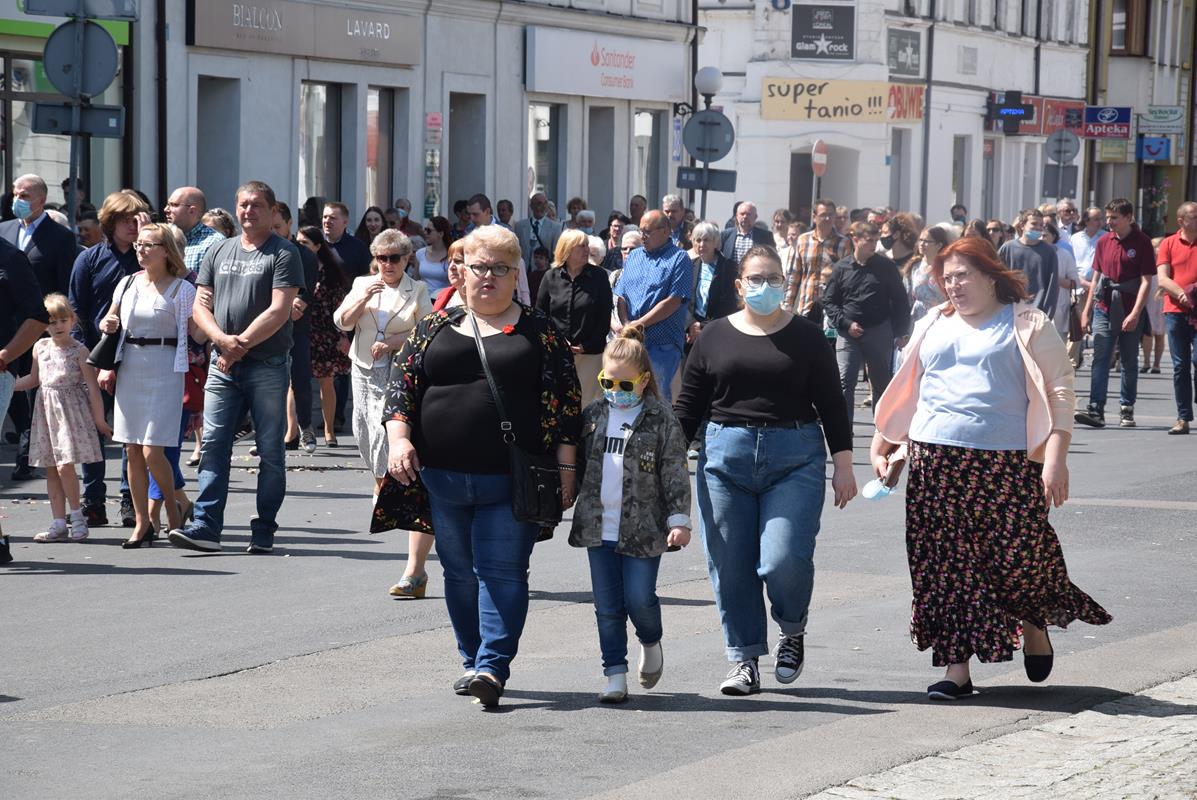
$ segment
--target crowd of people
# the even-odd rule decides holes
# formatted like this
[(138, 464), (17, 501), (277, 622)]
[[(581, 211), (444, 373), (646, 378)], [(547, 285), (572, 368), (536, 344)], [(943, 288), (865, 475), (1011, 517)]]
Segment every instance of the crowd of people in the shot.
[[(573, 506), (568, 543), (588, 551), (603, 676), (602, 703), (628, 699), (628, 619), (640, 643), (638, 682), (651, 689), (664, 674), (663, 624), (655, 583), (661, 557), (700, 533), (731, 667), (719, 691), (741, 696), (760, 691), (759, 658), (772, 652), (777, 682), (792, 683), (803, 671), (815, 549), (829, 476), (834, 506), (842, 509), (858, 494), (852, 459), (856, 388), (863, 371), (876, 424), (869, 461), (887, 490), (908, 463), (906, 533), (913, 588), (911, 637), (947, 674), (927, 690), (931, 700), (971, 696), (970, 661), (1008, 661), (1021, 646), (1029, 679), (1046, 680), (1053, 661), (1047, 626), (1110, 621), (1104, 609), (1071, 582), (1048, 513), (1069, 496), (1067, 457), (1073, 422), (1102, 428), (1112, 361), (1120, 360), (1119, 425), (1133, 428), (1137, 375), (1159, 367), (1163, 334), (1172, 353), (1177, 419), (1169, 434), (1187, 434), (1193, 417), (1193, 344), (1197, 336), (1197, 202), (1178, 208), (1178, 233), (1154, 243), (1135, 223), (1133, 205), (1121, 198), (1080, 213), (1070, 200), (1022, 210), (1011, 223), (973, 219), (958, 205), (947, 222), (929, 225), (916, 214), (815, 202), (808, 222), (780, 209), (765, 224), (752, 201), (738, 201), (726, 223), (695, 219), (679, 195), (666, 195), (655, 208), (639, 194), (600, 224), (582, 197), (569, 199), (563, 219), (543, 191), (532, 194), (523, 220), (512, 202), (477, 194), (418, 224), (407, 201), (367, 209), (352, 233), (349, 207), (341, 201), (309, 198), (295, 227), (290, 208), (259, 180), (238, 187), (231, 214), (211, 207), (195, 186), (175, 189), (158, 215), (136, 191), (113, 192), (95, 213), (102, 238), (92, 243), (48, 216), (46, 182), (30, 174), (13, 183), (15, 220), (0, 225), (0, 397), (18, 432), (18, 478), (44, 468), (52, 520), (33, 542), (81, 541), (107, 522), (104, 438), (121, 443), (120, 516), (129, 549), (152, 545), (163, 533), (176, 548), (221, 551), (233, 445), (251, 435), (259, 468), (248, 553), (272, 553), (287, 485), (286, 452), (318, 449), (312, 420), (316, 386), (325, 447), (338, 448), (338, 426), (347, 420), (372, 481), (373, 529), (407, 531), (407, 564), (391, 596), (422, 599), (428, 590), (427, 557), (435, 546), (464, 672), (452, 688), (493, 708), (503, 695), (527, 614), (530, 555)], [(1093, 369), (1087, 405), (1078, 411), (1073, 383), (1088, 349)], [(195, 501), (181, 467), (183, 443), (194, 433)], [(690, 461), (694, 461), (697, 516), (692, 520)], [(13, 558), (5, 536), (0, 561)]]

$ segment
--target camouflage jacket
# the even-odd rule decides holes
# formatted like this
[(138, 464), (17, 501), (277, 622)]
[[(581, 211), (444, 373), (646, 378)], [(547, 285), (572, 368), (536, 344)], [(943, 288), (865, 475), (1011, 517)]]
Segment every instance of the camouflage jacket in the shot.
[[(622, 555), (647, 558), (659, 556), (666, 551), (670, 517), (685, 517), (688, 527), (691, 504), (690, 480), (684, 435), (672, 409), (661, 400), (646, 395), (643, 410), (637, 419), (625, 445), (622, 501), (619, 536), (616, 552)], [(579, 447), (579, 494), (574, 510), (569, 542), (575, 547), (589, 547), (602, 545), (602, 514), (601, 490), (609, 406), (604, 399), (587, 406), (583, 414), (581, 443)]]

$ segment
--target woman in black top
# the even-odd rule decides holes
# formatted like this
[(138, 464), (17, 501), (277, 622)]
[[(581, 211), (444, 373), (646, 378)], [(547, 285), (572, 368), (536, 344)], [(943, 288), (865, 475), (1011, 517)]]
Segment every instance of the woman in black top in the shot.
[(852, 433), (840, 391), (836, 363), (817, 325), (780, 309), (785, 281), (779, 257), (770, 247), (754, 246), (740, 263), (736, 285), (745, 309), (706, 325), (691, 351), (675, 408), (686, 437), (693, 441), (702, 420), (707, 419), (697, 474), (697, 491), (704, 545), (729, 659), (734, 665), (720, 688), (725, 695), (744, 695), (760, 691), (757, 658), (769, 652), (762, 584), (769, 597), (772, 616), (781, 629), (775, 655), (775, 676), (780, 683), (791, 683), (802, 672), (806, 622), (813, 581), (813, 555), (825, 493), (825, 438), (834, 463), (832, 482), (837, 507), (843, 508), (856, 493), (851, 457)]
[(579, 230), (565, 230), (561, 235), (556, 246), (553, 268), (543, 275), (534, 305), (549, 316), (569, 343), (581, 389), (583, 409), (601, 395), (598, 378), (613, 307), (613, 298), (608, 274), (604, 269), (589, 264), (589, 238)]
[(458, 694), (473, 694), (488, 708), (497, 704), (517, 650), (528, 607), (528, 564), (538, 527), (513, 517), (508, 448), (472, 332), (476, 323), (517, 444), (528, 452), (555, 453), (561, 467), (562, 501), (567, 508), (576, 496), (575, 451), (580, 432), (580, 409), (577, 379), (568, 347), (548, 317), (512, 301), (521, 254), (517, 236), (500, 226), (481, 226), (464, 240), (465, 269), (454, 271), (454, 282), (465, 304), (427, 315), (416, 327), (393, 362), (384, 415), (389, 441), (388, 472), (407, 489), (397, 493), (381, 493), (375, 512), (375, 529), (413, 528), (435, 533), (436, 551), (444, 571), (446, 602), (466, 673), (453, 685)]

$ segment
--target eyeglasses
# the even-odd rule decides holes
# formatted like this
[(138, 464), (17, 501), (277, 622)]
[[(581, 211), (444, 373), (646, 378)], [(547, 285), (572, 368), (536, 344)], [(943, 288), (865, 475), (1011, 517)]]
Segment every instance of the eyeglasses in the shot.
[(137, 250), (143, 252), (148, 251), (156, 247), (162, 246), (162, 243), (158, 242), (143, 242), (139, 241), (134, 243), (133, 247)]
[(772, 288), (781, 288), (785, 282), (784, 276), (778, 273), (771, 273), (767, 277), (757, 274), (747, 276), (741, 279), (751, 288), (756, 289), (761, 287), (766, 284)]
[(483, 277), (489, 271), (495, 278), (501, 278), (505, 276), (512, 270), (511, 266), (503, 264), (468, 264), (467, 266), (474, 275), (478, 277)]
[(408, 254), (387, 253), (389, 254), (378, 254), (374, 256), (375, 260), (384, 263), (400, 263)]
[(959, 285), (964, 285), (970, 282), (974, 279), (975, 275), (970, 272), (959, 272), (961, 273), (943, 274), (943, 282), (944, 286)]
[(606, 377), (604, 372), (601, 370), (598, 376), (598, 381), (601, 387), (606, 390), (611, 390), (617, 387), (619, 390), (627, 392), (633, 391), (635, 387), (646, 381), (649, 376), (648, 372), (641, 373), (633, 380), (621, 380), (617, 381)]

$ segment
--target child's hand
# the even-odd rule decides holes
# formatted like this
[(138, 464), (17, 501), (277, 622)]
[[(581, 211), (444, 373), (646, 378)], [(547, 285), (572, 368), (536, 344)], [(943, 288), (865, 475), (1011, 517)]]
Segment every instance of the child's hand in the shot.
[(690, 543), (691, 537), (691, 532), (689, 528), (683, 527), (675, 527), (670, 529), (667, 539), (667, 545), (671, 547), (685, 547)]
[(110, 425), (104, 420), (97, 421), (97, 428), (103, 438), (108, 439), (112, 439), (113, 435), (113, 431)]

